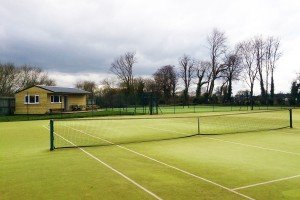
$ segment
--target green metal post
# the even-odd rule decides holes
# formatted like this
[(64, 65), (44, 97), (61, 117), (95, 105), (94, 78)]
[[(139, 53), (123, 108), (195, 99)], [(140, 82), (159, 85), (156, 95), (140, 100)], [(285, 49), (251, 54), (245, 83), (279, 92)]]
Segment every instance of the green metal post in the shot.
[(50, 151), (53, 151), (55, 149), (54, 144), (54, 121), (52, 118), (50, 121)]
[(198, 135), (200, 135), (200, 117), (198, 117)]
[(292, 109), (289, 109), (290, 119), (290, 128), (293, 128), (293, 122), (292, 113)]
[(94, 116), (94, 92), (92, 90), (92, 116)]

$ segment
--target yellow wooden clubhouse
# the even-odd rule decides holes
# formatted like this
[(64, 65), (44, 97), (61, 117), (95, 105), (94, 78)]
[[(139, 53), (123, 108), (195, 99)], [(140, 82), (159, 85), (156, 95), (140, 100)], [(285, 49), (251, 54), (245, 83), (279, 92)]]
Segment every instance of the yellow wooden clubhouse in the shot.
[(88, 92), (80, 89), (63, 87), (37, 85), (32, 87), (27, 88), (17, 91), (15, 95), (15, 114), (43, 114), (56, 112), (69, 111), (82, 110), (86, 110), (86, 100)]

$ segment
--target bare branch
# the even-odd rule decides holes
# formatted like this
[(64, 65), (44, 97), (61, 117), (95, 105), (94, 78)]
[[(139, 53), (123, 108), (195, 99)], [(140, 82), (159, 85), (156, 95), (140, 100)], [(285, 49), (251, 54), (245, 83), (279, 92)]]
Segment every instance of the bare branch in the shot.
[(128, 92), (130, 92), (132, 88), (134, 78), (133, 75), (133, 67), (136, 62), (137, 62), (136, 53), (134, 52), (126, 52), (125, 54), (115, 59), (113, 63), (111, 63), (111, 67), (110, 69), (120, 80), (122, 82), (125, 84), (127, 91)]

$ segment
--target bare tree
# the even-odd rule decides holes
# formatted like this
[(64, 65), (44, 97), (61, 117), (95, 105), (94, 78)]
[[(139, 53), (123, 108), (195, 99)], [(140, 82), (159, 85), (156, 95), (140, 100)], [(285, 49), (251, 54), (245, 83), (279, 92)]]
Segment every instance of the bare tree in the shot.
[(239, 55), (240, 48), (241, 47), (237, 46), (234, 51), (226, 55), (225, 60), (226, 70), (222, 72), (225, 79), (226, 87), (226, 95), (224, 99), (226, 101), (231, 101), (232, 91), (232, 82), (235, 80), (239, 80), (242, 69), (241, 66), (241, 59)]
[(43, 71), (42, 69), (38, 67), (34, 67), (27, 65), (20, 66), (15, 66), (15, 65), (11, 63), (6, 63), (8, 64), (0, 64), (0, 94), (4, 96), (12, 96), (17, 90), (29, 87), (36, 85), (54, 85), (56, 84), (54, 80), (49, 77), (48, 73)]
[(134, 90), (136, 95), (140, 100), (142, 97), (144, 92), (145, 86), (145, 82), (143, 78), (141, 77), (137, 77), (139, 78), (135, 78), (134, 81)]
[(136, 53), (134, 52), (126, 52), (125, 54), (120, 56), (114, 60), (115, 61), (111, 63), (111, 67), (110, 69), (120, 80), (125, 86), (128, 94), (131, 93), (132, 93), (133, 87), (132, 89), (134, 79), (133, 72), (133, 67), (136, 62), (137, 62)]
[(49, 77), (48, 73), (43, 71), (41, 68), (27, 65), (22, 65), (24, 66), (19, 67), (18, 72), (18, 79), (17, 84), (20, 89), (33, 86), (36, 85), (50, 85), (48, 86), (56, 85), (55, 81)]
[(277, 62), (281, 56), (282, 54), (279, 50), (280, 44), (280, 40), (271, 36), (267, 38), (266, 43), (266, 53), (265, 51), (266, 57), (266, 92), (268, 91), (268, 87), (269, 75), (270, 72), (271, 77), (271, 81), (270, 96), (271, 104), (275, 103), (274, 102), (274, 71), (276, 67)]
[[(97, 88), (98, 90), (96, 82), (87, 80), (83, 81), (77, 81), (75, 85), (76, 88), (84, 90), (90, 92), (90, 94), (88, 94), (88, 98), (87, 98), (89, 106), (90, 105), (96, 104), (95, 103), (95, 96), (100, 95), (101, 94), (96, 94), (99, 93), (99, 89), (98, 91)], [(93, 110), (93, 107), (92, 108)]]
[(145, 86), (144, 91), (147, 92), (152, 93), (156, 93), (157, 91), (157, 85), (155, 81), (153, 80), (155, 79), (148, 78), (146, 79), (144, 79)]
[(104, 79), (100, 81), (100, 87), (105, 88), (116, 88), (117, 86), (117, 81), (115, 77), (111, 78), (104, 78)]
[(280, 43), (279, 39), (277, 39), (271, 36), (266, 39), (264, 39), (260, 36), (254, 39), (254, 43), (256, 55), (256, 63), (258, 70), (260, 85), (262, 101), (264, 103), (269, 103), (269, 85), (271, 85), (270, 93), (271, 95), (271, 103), (273, 103), (274, 95), (274, 71), (276, 67), (276, 64), (278, 60), (281, 56), (281, 52), (279, 52), (279, 47)]
[(215, 84), (215, 80), (221, 77), (220, 75), (225, 69), (226, 71), (226, 65), (222, 64), (221, 61), (226, 51), (226, 40), (227, 40), (224, 32), (219, 31), (218, 29), (214, 29), (212, 33), (209, 35), (207, 39), (211, 66), (211, 74), (208, 92), (209, 96), (211, 96), (213, 92)]
[(196, 71), (196, 75), (198, 79), (197, 83), (196, 94), (196, 98), (198, 101), (201, 95), (201, 90), (203, 86), (209, 82), (209, 77), (210, 73), (209, 71), (211, 68), (210, 62), (204, 61), (197, 61), (196, 64), (196, 68), (195, 66)]
[(264, 64), (265, 80), (265, 99), (266, 103), (269, 95), (268, 93), (269, 85), (269, 77), (271, 69), (270, 63), (271, 59), (272, 44), (272, 40), (269, 40), (269, 37), (268, 39), (264, 41), (265, 45), (264, 56)]
[(114, 76), (113, 78), (107, 77), (100, 81), (100, 85), (99, 90), (99, 96), (101, 96), (100, 104), (107, 107), (112, 107), (118, 105), (118, 104), (115, 99), (115, 97), (119, 92), (119, 91), (116, 78)]
[(179, 77), (183, 80), (184, 86), (183, 94), (184, 100), (184, 102), (185, 106), (188, 102), (189, 100), (189, 89), (191, 82), (194, 77), (195, 73), (195, 69), (194, 68), (195, 62), (191, 57), (187, 55), (183, 55), (180, 59), (179, 57)]
[(255, 45), (252, 39), (248, 41), (245, 41), (241, 43), (240, 44), (240, 49), (239, 53), (241, 58), (241, 62), (243, 69), (243, 75), (245, 82), (246, 82), (250, 89), (250, 94), (251, 108), (253, 111), (253, 91), (256, 78), (257, 80), (258, 68), (255, 62), (256, 60), (256, 54)]
[(18, 72), (18, 69), (11, 63), (8, 63), (4, 64), (0, 64), (0, 96), (13, 96), (14, 93), (17, 89), (16, 84)]
[(86, 80), (84, 81), (77, 81), (75, 85), (76, 88), (84, 90), (89, 92), (94, 93), (97, 88), (97, 85), (95, 81), (92, 81)]
[(171, 99), (170, 99), (172, 95), (174, 97), (176, 89), (177, 81), (178, 80), (177, 75), (175, 71), (175, 67), (170, 65), (166, 65), (158, 69), (153, 75), (153, 77), (158, 87), (159, 91), (160, 91), (164, 94), (163, 95), (165, 102), (169, 103)]
[(262, 100), (265, 101), (266, 97), (266, 92), (264, 80), (264, 67), (263, 63), (265, 58), (265, 43), (262, 37), (263, 36), (259, 36), (254, 39), (254, 46), (256, 58), (256, 65), (258, 70), (259, 78), (261, 93)]

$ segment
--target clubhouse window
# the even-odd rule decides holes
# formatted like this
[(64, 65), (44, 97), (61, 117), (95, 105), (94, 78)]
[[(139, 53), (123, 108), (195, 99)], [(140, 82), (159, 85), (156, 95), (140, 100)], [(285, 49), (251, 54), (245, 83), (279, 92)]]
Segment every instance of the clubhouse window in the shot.
[(61, 103), (61, 96), (59, 95), (52, 95), (51, 98), (51, 103)]
[(24, 102), (24, 104), (39, 104), (39, 95), (25, 95)]

